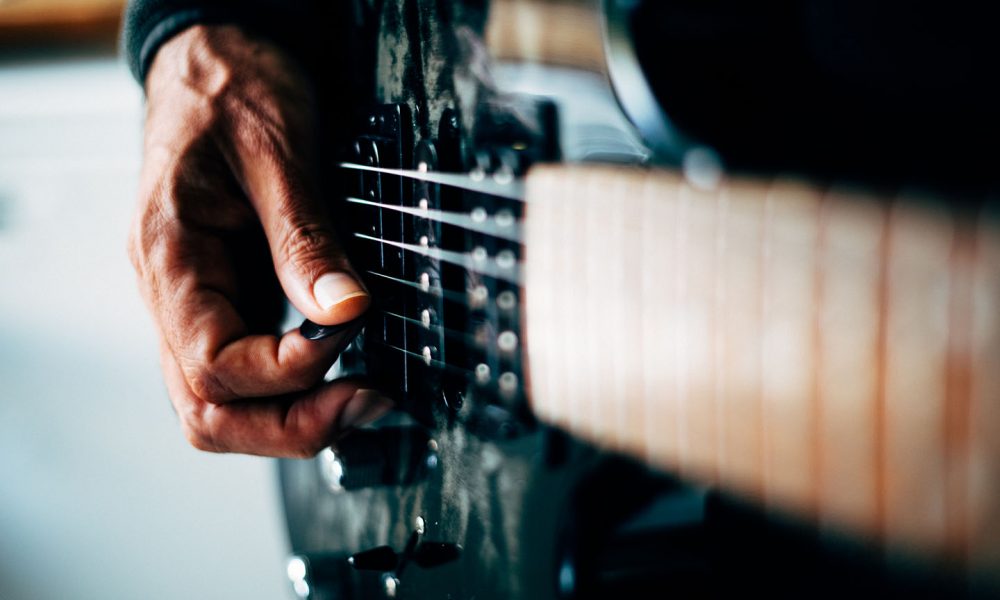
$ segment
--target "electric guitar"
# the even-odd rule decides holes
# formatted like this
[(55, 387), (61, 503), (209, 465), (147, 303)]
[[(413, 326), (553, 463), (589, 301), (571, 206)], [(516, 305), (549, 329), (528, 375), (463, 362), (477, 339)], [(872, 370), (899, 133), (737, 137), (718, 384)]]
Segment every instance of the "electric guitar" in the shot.
[[(995, 202), (949, 205), (825, 184), (820, 178), (735, 176), (723, 170), (721, 154), (667, 116), (633, 35), (644, 2), (496, 1), (488, 3), (378, 2), (357, 7), (372, 62), (374, 103), (359, 115), (347, 156), (336, 165), (343, 240), (376, 299), (363, 332), (341, 359), (333, 376), (364, 374), (396, 398), (398, 410), (307, 461), (280, 461), (280, 475), (293, 555), (287, 570), (295, 592), (302, 598), (567, 598), (725, 596), (751, 591), (780, 596), (995, 594), (1000, 552), (1000, 364), (1000, 235)], [(303, 326), (309, 336), (323, 336), (323, 328)]]

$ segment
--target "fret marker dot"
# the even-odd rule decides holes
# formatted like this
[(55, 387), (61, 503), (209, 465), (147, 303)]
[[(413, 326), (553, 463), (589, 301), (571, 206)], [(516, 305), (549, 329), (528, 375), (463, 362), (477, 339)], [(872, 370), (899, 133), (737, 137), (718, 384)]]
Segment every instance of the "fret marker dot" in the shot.
[(517, 348), (518, 342), (517, 335), (511, 331), (504, 331), (498, 336), (497, 341), (498, 346), (501, 351), (507, 353), (511, 353)]
[(488, 256), (487, 250), (484, 247), (478, 246), (472, 250), (471, 254), (472, 258), (475, 262), (479, 263), (483, 262), (487, 260)]
[(417, 170), (422, 173), (424, 173), (428, 172), (428, 164), (424, 161), (422, 161), (418, 163)]
[(428, 273), (425, 272), (420, 275), (419, 283), (421, 290), (425, 292), (429, 291), (430, 285), (430, 277)]
[(511, 311), (516, 307), (517, 301), (516, 295), (511, 291), (508, 290), (500, 293), (497, 298), (496, 302), (499, 309), (506, 311)]
[(482, 182), (485, 178), (485, 172), (483, 168), (476, 166), (469, 174), (470, 179), (475, 182)]
[(432, 361), (432, 351), (429, 346), (425, 346), (422, 350), (422, 356), (424, 361), (426, 365), (430, 366)]
[(427, 198), (421, 198), (419, 201), (418, 205), (420, 209), (420, 210), (427, 211), (429, 208), (429, 202)]
[(429, 243), (429, 239), (428, 236), (421, 236), (419, 240), (419, 242), (420, 246), (424, 247), (428, 247)]
[(489, 382), (491, 373), (488, 365), (480, 363), (475, 368), (475, 376), (476, 380), (480, 385), (484, 385)]
[(486, 221), (487, 217), (487, 213), (485, 209), (481, 207), (475, 207), (471, 212), (471, 217), (474, 222), (478, 223), (482, 223)]
[(498, 266), (502, 269), (512, 269), (516, 263), (516, 258), (514, 254), (511, 250), (502, 250), (497, 254), (496, 261)]
[(429, 328), (431, 324), (431, 314), (429, 309), (424, 309), (421, 313), (421, 323), (425, 328)]

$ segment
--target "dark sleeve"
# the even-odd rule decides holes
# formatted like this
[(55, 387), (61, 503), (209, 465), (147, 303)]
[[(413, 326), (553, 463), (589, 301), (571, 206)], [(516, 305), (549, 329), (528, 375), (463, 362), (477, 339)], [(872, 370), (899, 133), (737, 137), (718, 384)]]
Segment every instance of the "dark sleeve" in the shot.
[(231, 23), (241, 25), (283, 46), (303, 62), (309, 62), (309, 43), (319, 35), (322, 25), (322, 11), (317, 9), (317, 3), (309, 0), (130, 0), (125, 11), (122, 35), (122, 49), (130, 69), (136, 80), (142, 83), (159, 47), (176, 34), (196, 23)]

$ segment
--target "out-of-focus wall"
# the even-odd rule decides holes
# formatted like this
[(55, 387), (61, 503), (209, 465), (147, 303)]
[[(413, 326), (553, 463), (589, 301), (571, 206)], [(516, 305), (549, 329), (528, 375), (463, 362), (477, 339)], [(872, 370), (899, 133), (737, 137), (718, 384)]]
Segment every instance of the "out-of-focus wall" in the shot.
[(286, 547), (272, 461), (247, 457), (206, 455), (189, 448), (178, 428), (159, 376), (154, 329), (142, 306), (124, 249), (141, 159), (141, 93), (118, 60), (110, 57), (82, 60), (0, 60), (0, 600), (288, 598), (282, 570)]
[(25, 44), (50, 45), (54, 43), (105, 42), (113, 40), (118, 30), (125, 0), (0, 0), (0, 46), (21, 46)]

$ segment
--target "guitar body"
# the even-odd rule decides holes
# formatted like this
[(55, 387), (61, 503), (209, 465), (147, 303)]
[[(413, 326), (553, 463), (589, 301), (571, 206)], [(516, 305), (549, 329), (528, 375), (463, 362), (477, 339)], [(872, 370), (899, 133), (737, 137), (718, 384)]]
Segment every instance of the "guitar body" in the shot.
[[(518, 286), (467, 273), (464, 269), (415, 257), (401, 249), (362, 240), (353, 246), (354, 262), (369, 272), (368, 282), (383, 311), (411, 318), (406, 322), (374, 312), (363, 335), (341, 362), (346, 373), (362, 372), (380, 382), (398, 400), (400, 410), (367, 429), (348, 436), (334, 450), (310, 461), (281, 461), (280, 474), (292, 549), (310, 563), (308, 588), (298, 587), (312, 598), (386, 597), (499, 599), (577, 597), (591, 587), (576, 561), (590, 561), (619, 524), (663, 492), (682, 500), (668, 517), (682, 529), (701, 521), (702, 497), (639, 465), (611, 456), (533, 420), (519, 382), (513, 392), (502, 392), (496, 376), (485, 387), (451, 371), (424, 364), (419, 348), (448, 352), (448, 364), (463, 367), (484, 364), (523, 380), (520, 355), (503, 357), (497, 352), (471, 351), (415, 326), (423, 309), (435, 312), (435, 321), (474, 336), (476, 324), (488, 326), (495, 341), (497, 327), (517, 332), (520, 309), (496, 309), (495, 299), (506, 290), (521, 298)], [(484, 2), (407, 2), (392, 0), (362, 13), (374, 62), (374, 108), (359, 117), (352, 162), (409, 170), (426, 160), (433, 171), (466, 172), (478, 167), (490, 173), (503, 168), (520, 175), (532, 161), (559, 159), (563, 151), (553, 102), (512, 92), (499, 78), (516, 87), (544, 80), (544, 64), (496, 65), (485, 43), (490, 7)], [(565, 97), (584, 92), (592, 97), (575, 109), (586, 118), (563, 125), (572, 140), (596, 131), (605, 139), (565, 150), (580, 157), (591, 151), (631, 163), (649, 156), (617, 107), (602, 74), (569, 68), (552, 68), (561, 81), (544, 92)], [(522, 201), (474, 194), (373, 173), (346, 173), (342, 183), (346, 195), (413, 207), (426, 195), (434, 208), (466, 213), (477, 207), (520, 215)], [(521, 255), (519, 244), (483, 237), (481, 241), (439, 225), (419, 232), (415, 217), (348, 205), (352, 220), (347, 237), (376, 221), (367, 232), (384, 239), (417, 242), (420, 236), (463, 247), (488, 242), (491, 255), (507, 248)], [(410, 562), (400, 573), (399, 560), (367, 569), (349, 567), (347, 557), (386, 545), (401, 556), (419, 527), (424, 528), (416, 543), (441, 542), (459, 548), (456, 559), (429, 568)], [(375, 273), (417, 283), (422, 272), (431, 272), (431, 285), (463, 292), (485, 284), (492, 308), (478, 310), (386, 281)], [(641, 574), (628, 583), (632, 588), (659, 574), (660, 551), (632, 562)], [(344, 473), (343, 485), (330, 483), (333, 460)], [(598, 4), (577, 11), (599, 24)], [(687, 558), (673, 571), (698, 570), (698, 561)], [(599, 49), (602, 39), (588, 40)]]
[[(526, 252), (520, 232), (525, 206), (520, 178), (532, 164), (557, 162), (641, 165), (653, 160), (680, 161), (698, 147), (678, 132), (651, 101), (654, 93), (634, 80), (642, 71), (622, 46), (621, 2), (388, 0), (356, 3), (354, 52), (359, 89), (353, 137), (334, 178), (346, 201), (337, 206), (343, 236), (376, 301), (363, 333), (341, 359), (331, 376), (365, 375), (396, 399), (398, 411), (346, 437), (312, 461), (280, 461), (280, 478), (292, 550), (288, 574), (301, 598), (432, 598), (471, 599), (731, 596), (749, 589), (774, 596), (863, 595), (892, 591), (934, 596), (951, 590), (952, 580), (931, 573), (899, 579), (863, 544), (817, 535), (793, 519), (779, 519), (708, 488), (687, 485), (641, 462), (609, 452), (536, 420), (529, 402), (521, 267)], [(580, 322), (579, 328), (601, 329), (603, 322)], [(581, 376), (601, 365), (579, 365)], [(613, 89), (608, 80), (633, 83)], [(621, 349), (606, 348), (608, 362)]]

